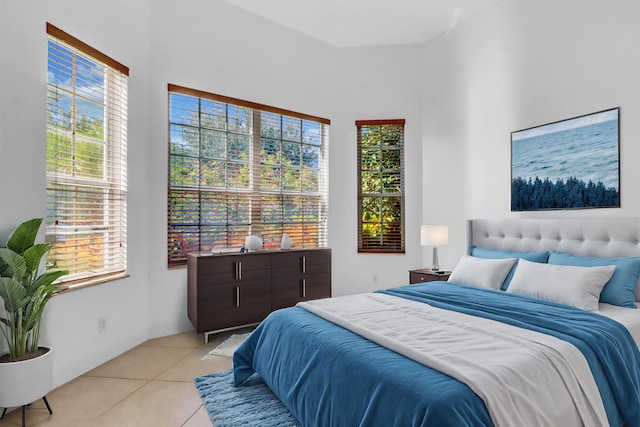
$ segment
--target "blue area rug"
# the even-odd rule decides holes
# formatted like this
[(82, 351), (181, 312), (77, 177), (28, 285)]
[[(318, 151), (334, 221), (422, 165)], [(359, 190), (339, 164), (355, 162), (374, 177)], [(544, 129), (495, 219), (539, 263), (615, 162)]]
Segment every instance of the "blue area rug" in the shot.
[(262, 427), (300, 427), (299, 423), (259, 376), (255, 374), (238, 387), (233, 387), (233, 374), (230, 370), (194, 378), (195, 385), (198, 390), (211, 419), (215, 427), (237, 427), (241, 426)]

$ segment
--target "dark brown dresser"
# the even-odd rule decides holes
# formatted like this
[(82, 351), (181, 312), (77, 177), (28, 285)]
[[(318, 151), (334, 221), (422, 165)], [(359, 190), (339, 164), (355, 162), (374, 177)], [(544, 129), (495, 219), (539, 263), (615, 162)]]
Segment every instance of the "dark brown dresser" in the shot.
[(205, 333), (205, 342), (209, 334), (226, 330), (259, 323), (272, 311), (294, 305), (300, 301), (322, 298), (331, 296), (331, 249), (316, 249), (268, 250), (244, 253), (213, 254), (209, 252), (196, 252), (188, 254), (188, 316), (198, 333)]

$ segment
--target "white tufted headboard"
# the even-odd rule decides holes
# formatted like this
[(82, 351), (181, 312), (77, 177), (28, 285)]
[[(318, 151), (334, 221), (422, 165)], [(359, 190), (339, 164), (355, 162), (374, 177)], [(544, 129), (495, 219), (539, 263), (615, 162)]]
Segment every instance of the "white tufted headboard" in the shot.
[(474, 219), (468, 220), (468, 247), (475, 245), (495, 249), (518, 251), (534, 251), (553, 250), (577, 255), (603, 257), (619, 257), (640, 256), (640, 218), (594, 218), (570, 219)]

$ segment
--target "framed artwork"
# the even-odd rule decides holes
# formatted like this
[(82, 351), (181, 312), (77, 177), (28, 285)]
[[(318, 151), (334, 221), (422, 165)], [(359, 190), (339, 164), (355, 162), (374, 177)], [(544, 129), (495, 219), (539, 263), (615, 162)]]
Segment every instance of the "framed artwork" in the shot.
[(511, 211), (528, 211), (562, 209), (578, 209), (612, 207), (620, 207), (619, 148), (619, 107), (517, 131), (511, 133)]

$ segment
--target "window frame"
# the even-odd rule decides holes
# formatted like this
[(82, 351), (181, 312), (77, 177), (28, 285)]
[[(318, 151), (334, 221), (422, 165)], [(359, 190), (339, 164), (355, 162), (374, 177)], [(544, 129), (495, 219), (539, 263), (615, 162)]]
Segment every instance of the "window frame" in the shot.
[[(186, 253), (217, 249), (222, 251), (243, 246), (246, 233), (262, 235), (265, 240), (265, 248), (279, 247), (281, 234), (290, 228), (296, 236), (289, 234), (296, 247), (327, 247), (328, 193), (328, 152), (330, 120), (306, 114), (172, 84), (168, 84), (168, 130), (167, 263), (169, 267), (180, 267), (186, 264)], [(203, 134), (212, 132), (211, 125), (204, 125), (202, 119), (204, 112), (203, 106), (204, 101), (217, 103), (208, 107), (216, 109), (221, 105), (225, 105), (224, 112), (231, 107), (248, 109), (251, 113), (251, 126), (248, 158), (240, 162), (250, 167), (247, 187), (230, 187), (226, 178), (224, 184), (203, 184), (203, 160), (211, 160), (203, 154)], [(181, 154), (172, 153), (172, 127), (193, 128), (198, 140), (198, 154), (191, 154), (192, 169), (199, 168), (197, 179), (180, 185), (173, 182), (172, 162), (177, 162)], [(204, 218), (203, 202), (206, 198), (221, 197), (223, 193), (228, 198), (225, 206), (229, 206), (230, 200), (236, 200), (240, 210), (244, 207), (249, 213), (238, 229), (230, 230), (236, 223), (227, 217), (225, 223), (217, 222), (217, 234), (206, 235), (205, 227), (214, 225), (210, 219)], [(270, 141), (296, 148), (299, 144), (300, 155), (298, 168), (295, 163), (285, 164), (283, 158), (279, 160), (261, 160), (261, 143)], [(268, 118), (279, 117), (281, 131), (284, 127), (284, 120), (299, 122), (300, 135), (298, 141), (288, 139), (282, 134), (278, 137), (262, 135), (261, 117)], [(172, 120), (172, 95), (191, 97), (198, 100), (198, 111), (189, 124)], [(269, 169), (279, 170), (278, 179), (282, 181), (282, 187), (267, 188), (261, 187), (267, 177), (262, 172)], [(317, 146), (305, 141), (305, 124), (317, 125), (319, 142)], [(304, 167), (304, 147), (317, 148), (317, 166)], [(299, 177), (300, 187), (296, 190), (285, 188), (284, 175), (286, 170)], [(312, 173), (316, 169), (317, 189), (305, 188), (305, 173)], [(176, 210), (174, 201), (180, 201), (178, 191), (183, 191), (186, 213)], [(174, 218), (187, 217), (190, 211), (193, 217), (190, 224), (174, 222)], [(232, 131), (218, 123), (215, 133), (229, 135)], [(285, 207), (288, 201), (301, 209), (288, 215)], [(313, 207), (308, 211), (299, 207), (307, 202)], [(231, 161), (224, 157), (218, 157), (225, 165)], [(277, 218), (272, 221), (264, 221), (270, 218)], [(244, 195), (242, 201), (238, 195)], [(193, 206), (187, 206), (190, 200)], [(215, 242), (213, 236), (220, 239)]]
[[(404, 171), (405, 119), (383, 119), (381, 120), (357, 120), (355, 124), (357, 129), (357, 200), (358, 206), (357, 210), (358, 220), (358, 253), (388, 253), (405, 254), (405, 198)], [(385, 147), (379, 145), (381, 152), (390, 149), (399, 149), (399, 167), (387, 170), (383, 168), (381, 162), (377, 171), (381, 176), (385, 174), (389, 176), (396, 173), (399, 175), (399, 192), (384, 192), (381, 183), (379, 192), (363, 192), (363, 172), (369, 172), (368, 168), (363, 170), (363, 130), (370, 128), (380, 128), (384, 126), (395, 126), (401, 129), (399, 144), (393, 146), (389, 145)], [(390, 223), (383, 221), (381, 216), (379, 221), (368, 222), (364, 220), (364, 201), (368, 198), (388, 198), (399, 199), (397, 204), (400, 211), (399, 220)], [(383, 236), (379, 245), (372, 244), (373, 240), (365, 242), (364, 233), (365, 223), (378, 225), (381, 231), (384, 224), (395, 224), (399, 229), (398, 237), (386, 240)], [(391, 248), (395, 244), (398, 248)]]
[[(47, 79), (47, 150), (46, 191), (47, 195), (46, 240), (54, 245), (47, 259), (50, 267), (70, 270), (70, 274), (62, 277), (57, 282), (64, 290), (80, 288), (121, 278), (127, 276), (127, 82), (129, 68), (51, 24), (47, 22), (48, 67), (54, 67), (57, 73), (50, 72)], [(95, 134), (84, 133), (80, 126), (84, 116), (93, 123)], [(49, 123), (49, 114), (57, 115), (60, 120), (56, 123)], [(56, 80), (69, 73), (69, 81)], [(72, 60), (65, 64), (65, 54)], [(86, 172), (91, 167), (95, 168), (92, 173)], [(87, 147), (93, 147), (93, 151), (86, 151)], [(65, 107), (65, 96), (69, 101)], [(63, 117), (69, 120), (65, 125)]]

